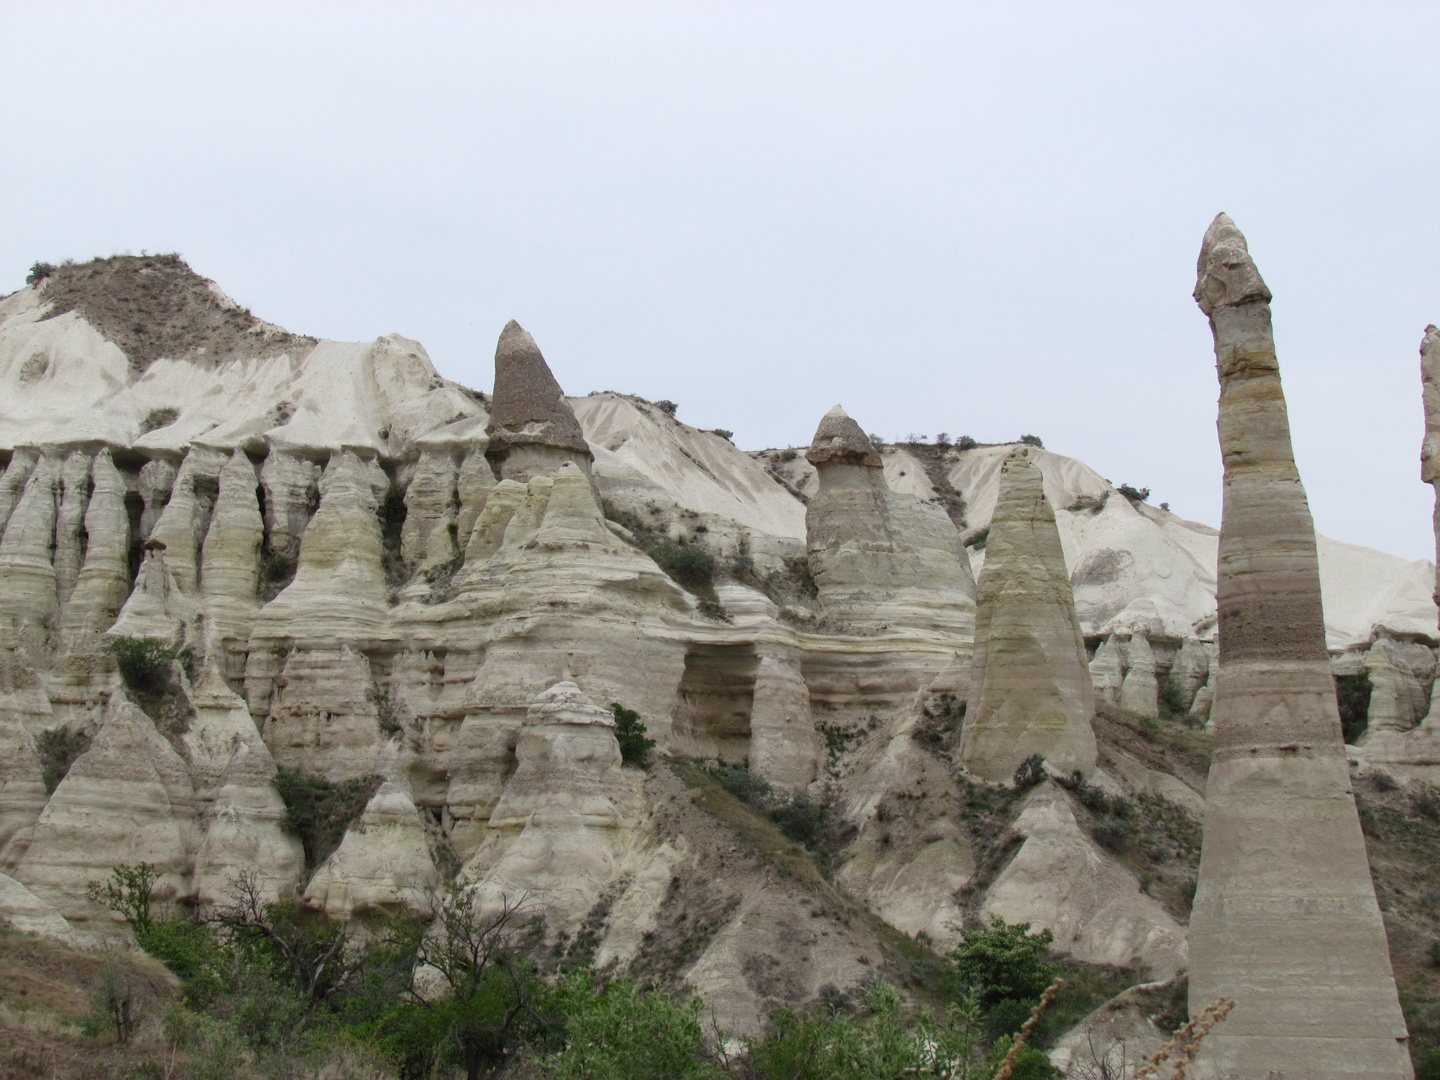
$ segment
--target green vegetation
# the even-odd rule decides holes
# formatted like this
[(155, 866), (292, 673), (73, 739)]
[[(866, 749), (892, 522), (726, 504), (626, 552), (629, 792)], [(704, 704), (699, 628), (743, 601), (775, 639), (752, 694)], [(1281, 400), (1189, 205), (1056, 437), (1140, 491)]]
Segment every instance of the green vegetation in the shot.
[(1183, 721), (1188, 719), (1183, 691), (1172, 673), (1159, 682), (1158, 693), (1158, 703), (1162, 716), (1175, 720)]
[(402, 554), (402, 529), (408, 513), (405, 501), (405, 489), (391, 481), (377, 509), (377, 514), (381, 527), (382, 551), (382, 567), (386, 576), (387, 583), (392, 591), (399, 588), (409, 578)]
[(1148, 488), (1137, 488), (1127, 483), (1122, 483), (1115, 489), (1133, 504), (1144, 502), (1149, 499), (1152, 491)]
[(674, 402), (667, 399), (662, 399), (652, 403), (659, 409), (668, 416), (674, 418), (678, 409), (678, 405)]
[(957, 451), (964, 451), (976, 448), (980, 444), (972, 436), (966, 435), (962, 435), (955, 440), (954, 447)]
[(1040, 437), (1032, 434), (1026, 434), (1021, 436), (1019, 441), (1023, 444), (1039, 448), (1043, 448), (1043, 443)]
[(1354, 744), (1368, 729), (1368, 709), (1372, 688), (1368, 672), (1362, 672), (1356, 675), (1335, 677), (1337, 701), (1342, 722), (1343, 739), (1348, 744)]
[(42, 776), (47, 795), (52, 794), (66, 775), (74, 761), (89, 749), (91, 737), (83, 731), (72, 731), (67, 726), (42, 732), (35, 742), (42, 767)]
[(642, 768), (646, 766), (650, 752), (656, 745), (656, 741), (646, 737), (647, 727), (640, 720), (638, 712), (628, 709), (617, 703), (612, 703), (611, 708), (616, 724), (616, 737), (620, 747), (623, 764)]
[(284, 552), (267, 551), (261, 556), (260, 569), (257, 587), (257, 596), (263, 603), (272, 600), (293, 581), (297, 567), (296, 557)]
[(988, 541), (988, 536), (991, 529), (987, 526), (978, 530), (964, 541), (966, 547), (970, 547), (979, 550), (984, 550)]
[(166, 646), (151, 638), (115, 637), (104, 646), (115, 658), (123, 681), (129, 690), (144, 694), (162, 693), (170, 684), (170, 663), (181, 655), (178, 648)]
[(152, 431), (168, 426), (176, 421), (180, 414), (179, 409), (174, 407), (159, 407), (151, 410), (142, 421), (140, 427), (140, 434), (144, 435)]
[(720, 762), (703, 770), (734, 796), (767, 816), (786, 837), (804, 846), (824, 865), (834, 856), (839, 846), (838, 835), (831, 821), (829, 803), (815, 801), (804, 789), (777, 792), (766, 779), (750, 771), (747, 766)]
[(953, 693), (943, 693), (922, 707), (922, 720), (912, 729), (911, 737), (925, 749), (947, 761), (951, 760), (948, 747), (953, 743), (953, 736), (963, 722), (968, 702), (958, 700)]
[(1023, 761), (1016, 769), (1013, 778), (1015, 788), (1022, 791), (1037, 786), (1045, 780), (1047, 775), (1044, 768), (1045, 759), (1040, 754), (1032, 754)]
[(276, 773), (275, 786), (286, 807), (284, 828), (302, 841), (308, 869), (315, 869), (338, 847), (349, 825), (361, 815), (381, 781), (375, 776), (360, 777), (338, 783), (281, 767)]
[(702, 546), (681, 542), (659, 543), (647, 549), (649, 556), (677, 583), (692, 591), (708, 588), (712, 590), (716, 563), (713, 555)]
[(26, 285), (35, 286), (54, 274), (57, 268), (54, 264), (42, 261), (36, 261), (31, 267), (26, 277)]

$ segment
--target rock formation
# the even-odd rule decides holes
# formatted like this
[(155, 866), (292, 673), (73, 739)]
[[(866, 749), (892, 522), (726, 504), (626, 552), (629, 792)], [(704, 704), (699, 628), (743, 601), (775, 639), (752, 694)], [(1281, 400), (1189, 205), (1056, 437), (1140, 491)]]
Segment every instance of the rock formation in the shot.
[(259, 485), (254, 467), (244, 450), (236, 449), (220, 473), (218, 495), (202, 547), (201, 562), (202, 569), (201, 586), (205, 612), (206, 652), (214, 662), (223, 659), (225, 673), (239, 680), (243, 675), (250, 634), (257, 612), (256, 593), (264, 526), (257, 495)]
[(43, 811), (48, 797), (43, 780), (41, 763), (31, 736), (18, 716), (8, 711), (0, 711), (0, 868), (10, 865), (18, 853), (7, 850), (7, 846), (17, 834), (28, 831)]
[(177, 473), (175, 466), (167, 458), (153, 458), (141, 468), (139, 476), (139, 493), (143, 502), (143, 508), (140, 525), (141, 539), (149, 539), (171, 495)]
[(1153, 718), (1159, 716), (1158, 701), (1159, 686), (1156, 675), (1156, 660), (1146, 635), (1137, 631), (1131, 637), (1127, 650), (1127, 671), (1121, 688), (1119, 702), (1121, 707), (1142, 717)]
[(5, 627), (20, 635), (34, 646), (42, 646), (46, 636), (45, 622), (58, 608), (55, 569), (51, 560), (54, 537), (61, 462), (51, 454), (41, 457), (25, 483), (24, 490), (12, 512), (0, 545), (0, 619)]
[(488, 821), (490, 836), (466, 866), (465, 876), (480, 880), (479, 893), (488, 902), (527, 895), (564, 924), (583, 916), (598, 898), (601, 890), (618, 876), (617, 867), (636, 821), (633, 805), (628, 816), (621, 810), (635, 798), (624, 772), (611, 711), (596, 706), (573, 682), (561, 681), (540, 694), (529, 707), (515, 749), (517, 765)]
[(304, 902), (336, 918), (372, 910), (427, 909), (441, 879), (432, 859), (420, 815), (410, 796), (390, 783), (383, 783), (368, 803), (359, 821), (350, 827), (337, 850), (319, 868), (305, 890)]
[(495, 356), (495, 385), (487, 434), (489, 439), (487, 455), (500, 479), (527, 480), (533, 476), (553, 471), (566, 461), (573, 461), (588, 474), (592, 456), (579, 423), (531, 335), (513, 320), (506, 324), (498, 341)]
[(807, 549), (822, 611), (833, 620), (858, 627), (936, 630), (968, 636), (974, 627), (975, 584), (960, 535), (942, 508), (889, 489), (880, 457), (858, 424), (837, 405), (821, 421), (806, 457), (818, 470), (818, 488), (806, 511)]
[(1425, 329), (1420, 348), (1423, 403), (1426, 429), (1421, 452), (1421, 479), (1436, 489), (1434, 524), (1437, 541), (1437, 578), (1436, 595), (1440, 598), (1440, 328), (1431, 323)]
[(92, 464), (93, 487), (84, 521), (88, 539), (84, 562), (62, 619), (62, 629), (71, 644), (77, 644), (87, 635), (98, 634), (110, 627), (124, 604), (130, 587), (129, 563), (130, 525), (125, 505), (126, 485), (108, 450), (101, 450)]
[(1211, 322), (1221, 389), (1218, 426), (1225, 471), (1218, 582), (1219, 660), (1213, 715), (1215, 746), (1207, 788), (1203, 851), (1191, 923), (1190, 1001), (1192, 1013), (1220, 997), (1235, 998), (1235, 1011), (1203, 1044), (1195, 1072), (1199, 1077), (1410, 1077), (1405, 1028), (1349, 779), (1326, 643), (1313, 524), (1293, 456), (1271, 325), (1268, 291), (1234, 222), (1221, 213), (1208, 229), (1200, 255), (1195, 297)]
[(1094, 692), (1053, 511), (1044, 495), (1040, 473), (1025, 447), (1007, 454), (1002, 472), (1000, 493), (987, 542), (985, 567), (980, 579), (969, 699), (959, 752), (967, 769), (988, 781), (1008, 781), (1022, 760), (1037, 753), (1057, 769), (1091, 771), (1096, 761), (1096, 742), (1090, 726), (1094, 711)]
[(89, 750), (77, 759), (51, 797), (34, 828), (33, 836), (13, 875), (73, 923), (99, 920), (100, 925), (115, 929), (115, 919), (84, 899), (88, 881), (108, 879), (112, 867), (147, 862), (160, 874), (153, 894), (160, 900), (189, 896), (192, 861), (198, 843), (194, 795), (186, 764), (142, 711), (118, 694), (112, 698), (103, 723)]
[(265, 498), (265, 525), (270, 552), (291, 557), (298, 553), (301, 538), (319, 502), (317, 486), (322, 470), (315, 462), (288, 452), (277, 450), (268, 454), (260, 470), (260, 479)]
[(1124, 681), (1123, 654), (1119, 638), (1112, 634), (1100, 645), (1089, 665), (1090, 676), (1096, 699), (1114, 705), (1118, 705)]
[(75, 585), (83, 557), (81, 531), (89, 494), (89, 484), (91, 464), (89, 454), (77, 449), (66, 457), (61, 476), (61, 496), (57, 514), (53, 563), (56, 573), (58, 601), (63, 610)]

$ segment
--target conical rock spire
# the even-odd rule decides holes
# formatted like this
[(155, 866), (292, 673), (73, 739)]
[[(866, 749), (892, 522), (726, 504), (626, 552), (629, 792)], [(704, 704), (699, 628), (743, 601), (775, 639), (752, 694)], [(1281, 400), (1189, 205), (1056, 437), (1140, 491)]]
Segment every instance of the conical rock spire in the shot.
[(1221, 388), (1218, 428), (1225, 470), (1223, 518), (1218, 559), (1219, 656), (1213, 711), (1215, 745), (1207, 785), (1202, 855), (1191, 923), (1190, 1003), (1194, 1012), (1222, 996), (1237, 1002), (1229, 1018), (1204, 1042), (1194, 1070), (1197, 1077), (1409, 1078), (1412, 1074), (1389, 954), (1352, 791), (1325, 637), (1313, 523), (1294, 460), (1270, 321), (1269, 295), (1233, 222), (1221, 214), (1205, 233), (1195, 298), (1210, 317)]
[(573, 451), (589, 458), (589, 450), (580, 425), (533, 338), (516, 321), (510, 320), (501, 332), (495, 355), (495, 385), (487, 434), (490, 440), (490, 451), (494, 453), (518, 446), (537, 444)]
[(806, 457), (811, 463), (817, 465), (834, 461), (840, 461), (880, 468), (882, 461), (873, 444), (856, 422), (837, 404), (822, 418)]

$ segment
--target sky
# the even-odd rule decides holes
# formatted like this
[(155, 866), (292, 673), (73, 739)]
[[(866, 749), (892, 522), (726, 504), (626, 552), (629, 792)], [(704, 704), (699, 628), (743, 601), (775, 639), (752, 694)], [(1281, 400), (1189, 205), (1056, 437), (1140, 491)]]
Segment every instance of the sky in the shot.
[(1221, 466), (1214, 425), (1217, 390), (1208, 324), (1191, 299), (1200, 237), (1218, 210), (1236, 219), (1273, 294), (1277, 342), (1300, 468), (1321, 533), (1411, 558), (1434, 558), (1431, 490), (1419, 482), (1421, 333), (1440, 310), (1440, 4), (1006, 4), (673, 3), (669, 4), (41, 3), (0, 0), (0, 294), (20, 287), (33, 261), (173, 250), (257, 315), (297, 332), (351, 341), (397, 332), (422, 342), (441, 374), (488, 391), (498, 331), (512, 317), (531, 331), (567, 393), (609, 389), (678, 402), (682, 421), (730, 430), (743, 449), (807, 444), (822, 414), (838, 401), (868, 430), (890, 440), (944, 432), (996, 443), (1028, 434), (1198, 521), (1220, 524)]

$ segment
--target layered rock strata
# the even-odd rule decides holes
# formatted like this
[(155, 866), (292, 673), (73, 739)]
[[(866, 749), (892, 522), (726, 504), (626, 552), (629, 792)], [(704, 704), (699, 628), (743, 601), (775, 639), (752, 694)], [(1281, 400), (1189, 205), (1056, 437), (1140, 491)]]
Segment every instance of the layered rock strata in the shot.
[(1145, 633), (1137, 632), (1132, 635), (1127, 648), (1127, 671), (1120, 691), (1119, 702), (1121, 707), (1142, 717), (1155, 718), (1159, 715), (1158, 702), (1159, 685), (1156, 672), (1156, 658)]
[(500, 479), (527, 480), (536, 475), (552, 471), (568, 460), (575, 463), (588, 474), (592, 456), (579, 423), (531, 335), (513, 320), (506, 324), (498, 341), (495, 356), (495, 385), (487, 434), (489, 441), (486, 453)]
[(1001, 487), (986, 546), (986, 563), (980, 580), (969, 697), (959, 752), (966, 769), (989, 781), (1008, 781), (1021, 762), (1038, 753), (1057, 769), (1091, 771), (1098, 753), (1091, 723), (1094, 712), (1094, 692), (1054, 514), (1044, 494), (1040, 472), (1024, 447), (1008, 453), (1002, 470)]
[(1325, 637), (1313, 524), (1294, 459), (1271, 327), (1270, 295), (1234, 222), (1221, 213), (1209, 227), (1201, 250), (1195, 298), (1211, 322), (1221, 389), (1218, 426), (1225, 471), (1218, 577), (1219, 657), (1213, 713), (1215, 747), (1207, 786), (1203, 850), (1191, 923), (1190, 998), (1192, 1013), (1222, 996), (1236, 1000), (1234, 1012), (1204, 1041), (1195, 1070), (1200, 1077), (1410, 1077), (1407, 1037), (1349, 778)]
[(1434, 525), (1437, 542), (1437, 575), (1436, 596), (1440, 599), (1440, 327), (1432, 324), (1426, 326), (1420, 347), (1423, 405), (1425, 420), (1425, 433), (1421, 453), (1421, 478), (1423, 482), (1431, 484), (1436, 493)]
[(126, 600), (131, 585), (129, 570), (130, 525), (125, 503), (126, 485), (108, 450), (102, 450), (94, 460), (91, 471), (93, 486), (84, 520), (84, 526), (88, 539), (84, 561), (61, 621), (63, 633), (71, 644), (78, 644), (87, 636), (101, 633), (112, 625)]
[(822, 612), (838, 622), (865, 629), (901, 628), (937, 631), (968, 637), (974, 628), (975, 583), (960, 535), (941, 507), (889, 489), (880, 457), (857, 423), (838, 405), (822, 418), (806, 457), (818, 470), (818, 488), (806, 511), (807, 550)]
[(305, 890), (304, 903), (339, 919), (370, 910), (394, 911), (402, 907), (423, 911), (431, 906), (441, 878), (432, 858), (421, 817), (408, 793), (388, 782), (382, 784), (369, 801), (359, 821), (349, 828), (339, 847), (317, 871)]

